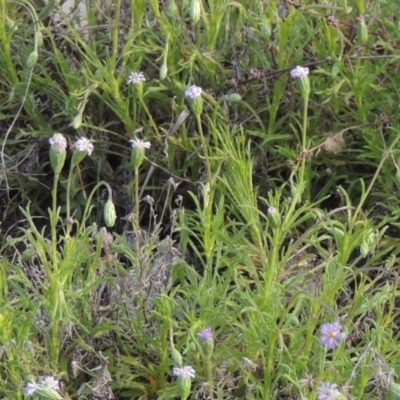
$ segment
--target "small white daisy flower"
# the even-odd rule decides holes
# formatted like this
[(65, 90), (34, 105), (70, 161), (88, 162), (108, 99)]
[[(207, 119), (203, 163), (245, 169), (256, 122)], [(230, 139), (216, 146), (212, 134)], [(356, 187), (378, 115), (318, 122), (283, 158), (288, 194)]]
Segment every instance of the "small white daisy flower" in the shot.
[(146, 79), (143, 73), (144, 72), (131, 72), (127, 80), (127, 84), (132, 84), (136, 85), (138, 84), (146, 81)]
[(52, 376), (48, 376), (44, 378), (40, 383), (48, 388), (58, 391), (59, 391), (59, 383), (57, 379), (56, 379)]
[(195, 85), (191, 85), (185, 92), (185, 97), (189, 99), (193, 100), (201, 96), (202, 92), (202, 88)]
[(32, 381), (33, 382), (28, 383), (25, 388), (24, 390), (26, 395), (28, 396), (32, 396), (38, 388), (39, 385), (36, 382)]
[(184, 366), (182, 367), (174, 367), (173, 370), (173, 375), (177, 377), (186, 378), (195, 378), (195, 370), (190, 366)]
[(326, 382), (321, 385), (318, 390), (318, 400), (335, 400), (340, 394), (339, 390), (337, 388), (337, 384)]
[(297, 66), (296, 68), (290, 71), (290, 74), (293, 79), (305, 78), (309, 73), (309, 69), (310, 68), (306, 67)]
[(147, 141), (145, 142), (139, 139), (135, 138), (129, 141), (134, 149), (150, 149), (151, 145), (151, 143)]
[(92, 143), (87, 139), (82, 137), (83, 138), (79, 138), (75, 143), (75, 149), (79, 151), (85, 152), (90, 156), (92, 153), (94, 149), (94, 147)]
[(62, 151), (66, 150), (67, 144), (67, 142), (64, 136), (60, 133), (55, 133), (52, 138), (49, 139), (49, 142), (52, 147), (58, 152), (62, 152)]

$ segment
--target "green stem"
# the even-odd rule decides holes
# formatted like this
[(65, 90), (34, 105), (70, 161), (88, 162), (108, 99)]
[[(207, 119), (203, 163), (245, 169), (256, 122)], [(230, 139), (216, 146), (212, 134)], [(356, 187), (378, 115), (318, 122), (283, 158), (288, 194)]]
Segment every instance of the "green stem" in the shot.
[(59, 324), (58, 320), (56, 320), (52, 322), (52, 326), (51, 331), (52, 331), (51, 344), (51, 359), (52, 367), (56, 370), (58, 369), (59, 349), (60, 344), (59, 341)]
[(56, 309), (59, 304), (54, 298), (58, 295), (57, 291), (58, 279), (58, 269), (57, 246), (57, 232), (56, 230), (58, 218), (57, 201), (57, 188), (60, 174), (56, 173), (54, 177), (52, 193), (52, 212), (50, 224), (51, 224), (52, 248), (52, 260), (53, 270), (50, 277), (49, 275), (51, 295), (49, 300), (53, 318), (51, 328), (51, 342), (50, 346), (51, 360), (52, 367), (56, 369), (58, 364), (59, 350), (59, 342), (58, 321)]
[(206, 359), (206, 370), (207, 380), (209, 387), (209, 391), (210, 399), (213, 400), (214, 398), (213, 390), (214, 382), (212, 376), (212, 365), (211, 356), (208, 356)]
[(134, 211), (133, 226), (133, 230), (135, 231), (139, 229), (139, 167), (135, 167), (135, 171), (134, 196)]
[(85, 228), (85, 223), (88, 217), (90, 205), (92, 199), (94, 194), (98, 189), (101, 185), (105, 185), (107, 187), (109, 198), (112, 199), (112, 190), (110, 186), (107, 182), (103, 181), (99, 181), (96, 185), (92, 190), (86, 202), (85, 209), (83, 215), (81, 224), (81, 228)]
[(71, 187), (73, 176), (73, 171), (74, 167), (73, 163), (71, 163), (68, 178), (67, 184), (66, 203), (66, 216), (67, 232), (66, 236), (68, 237), (70, 233), (72, 226), (72, 224), (70, 220), (71, 216), (70, 207), (71, 209), (71, 201), (70, 197)]
[(115, 4), (115, 9), (113, 25), (112, 32), (112, 50), (113, 54), (112, 56), (113, 60), (113, 64), (116, 65), (118, 55), (118, 34), (120, 27), (120, 23), (119, 25), (120, 20), (121, 6), (121, 0), (116, 0), (114, 4)]
[(56, 273), (58, 269), (57, 250), (57, 234), (56, 229), (58, 217), (57, 202), (57, 190), (59, 178), (59, 174), (55, 174), (54, 179), (52, 193), (52, 211), (51, 224), (52, 246), (52, 257), (53, 269)]
[[(212, 223), (213, 184), (211, 166), (209, 157), (208, 152), (207, 144), (205, 140), (202, 128), (200, 115), (196, 115), (198, 127), (199, 136), (202, 144), (204, 157), (206, 166), (208, 179), (207, 186), (204, 187), (204, 243), (205, 253), (207, 261), (207, 265), (211, 268), (212, 262), (212, 255), (214, 244), (213, 244)], [(207, 201), (205, 200), (207, 195)]]
[[(196, 115), (198, 128), (200, 139), (202, 144), (205, 161), (207, 171), (208, 179), (211, 187), (212, 183), (212, 175), (210, 162), (208, 154), (208, 150), (206, 141), (205, 140), (202, 128), (201, 119), (200, 115)], [(210, 190), (211, 192), (211, 188), (210, 186)]]

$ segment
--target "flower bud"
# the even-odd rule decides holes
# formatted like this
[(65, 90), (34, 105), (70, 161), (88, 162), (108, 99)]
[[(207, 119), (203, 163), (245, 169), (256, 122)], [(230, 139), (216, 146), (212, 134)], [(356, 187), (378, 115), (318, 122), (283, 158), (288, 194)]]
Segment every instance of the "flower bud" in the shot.
[(11, 19), (6, 15), (6, 25), (8, 29), (12, 30), (17, 26), (17, 22), (15, 20)]
[(237, 93), (232, 93), (225, 96), (224, 95), (224, 100), (229, 101), (227, 102), (233, 103), (241, 101), (242, 99), (241, 95)]
[(26, 62), (26, 67), (30, 69), (34, 67), (37, 62), (38, 58), (38, 52), (36, 47), (29, 55)]
[(82, 124), (82, 114), (80, 111), (74, 118), (72, 122), (71, 121), (71, 126), (76, 130), (80, 128)]
[(197, 334), (200, 340), (200, 345), (203, 351), (204, 355), (208, 358), (210, 358), (213, 352), (214, 346), (214, 342), (212, 329), (210, 328), (206, 328)]
[(174, 362), (174, 364), (178, 366), (179, 367), (181, 367), (183, 363), (183, 360), (181, 355), (179, 351), (174, 348), (172, 350), (172, 358)]
[(63, 135), (59, 133), (55, 133), (50, 140), (51, 147), (50, 148), (50, 162), (55, 173), (56, 174), (60, 174), (65, 162), (66, 154), (66, 148), (67, 144), (66, 140)]
[(400, 400), (400, 385), (396, 383), (392, 383), (390, 386), (389, 390), (389, 394), (396, 400)]
[(160, 80), (164, 80), (166, 77), (168, 72), (168, 68), (167, 65), (166, 60), (164, 61), (160, 69), (159, 76), (160, 76)]
[(175, 0), (169, 0), (167, 7), (167, 13), (173, 17), (178, 18), (179, 16), (179, 10), (175, 2)]
[(201, 14), (201, 8), (200, 1), (202, 0), (191, 0), (190, 5), (190, 9), (189, 11), (191, 20), (193, 24), (195, 24), (200, 20)]
[(400, 184), (400, 170), (397, 170), (395, 176), (396, 181), (399, 186)]
[(272, 33), (271, 24), (268, 18), (264, 17), (261, 20), (260, 24), (259, 22), (260, 30), (266, 37), (270, 38)]
[(363, 16), (361, 16), (357, 18), (358, 23), (357, 26), (357, 37), (359, 41), (362, 45), (366, 45), (368, 41), (368, 29)]
[(113, 203), (111, 198), (109, 198), (106, 203), (104, 209), (104, 220), (106, 224), (108, 227), (112, 227), (115, 225), (116, 219), (116, 214), (115, 207)]
[(369, 248), (368, 244), (366, 240), (363, 240), (363, 241), (360, 246), (360, 253), (363, 258), (367, 257), (369, 253)]
[(39, 28), (36, 34), (36, 42), (38, 47), (42, 47), (43, 45), (43, 34), (41, 29)]
[(35, 251), (31, 248), (26, 248), (28, 249), (24, 250), (21, 256), (22, 261), (26, 261), (24, 262), (31, 260), (35, 254)]
[(202, 191), (204, 203), (204, 209), (208, 208), (210, 202), (211, 194), (211, 187), (209, 182), (207, 182), (203, 187)]
[(267, 218), (271, 226), (275, 229), (279, 227), (281, 222), (281, 219), (279, 211), (274, 207), (269, 207), (267, 211)]

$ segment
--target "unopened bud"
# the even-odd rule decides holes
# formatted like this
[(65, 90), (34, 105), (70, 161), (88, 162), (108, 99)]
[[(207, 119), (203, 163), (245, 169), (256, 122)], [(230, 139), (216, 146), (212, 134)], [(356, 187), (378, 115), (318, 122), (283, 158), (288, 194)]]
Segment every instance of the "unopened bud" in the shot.
[(260, 26), (260, 30), (266, 37), (270, 38), (272, 30), (271, 28), (271, 24), (268, 18), (264, 17), (263, 17), (259, 25)]
[(112, 227), (115, 225), (116, 219), (116, 214), (115, 207), (111, 199), (112, 198), (109, 198), (106, 203), (104, 209), (104, 220), (106, 224), (108, 227)]
[(82, 123), (82, 114), (80, 111), (74, 118), (71, 124), (72, 127), (77, 130), (77, 129), (81, 127)]
[(26, 67), (30, 69), (34, 67), (36, 65), (38, 58), (38, 52), (36, 47), (29, 55), (26, 62)]
[(280, 226), (281, 220), (280, 214), (278, 210), (274, 207), (269, 207), (267, 211), (267, 218), (271, 226), (276, 229), (277, 228)]
[(193, 24), (195, 24), (200, 20), (201, 12), (200, 0), (191, 0), (190, 5), (190, 9), (189, 11), (191, 20)]
[(179, 10), (175, 2), (175, 0), (169, 0), (167, 7), (167, 13), (173, 17), (178, 18), (179, 16)]
[(367, 257), (369, 253), (369, 248), (368, 244), (366, 240), (363, 240), (363, 241), (360, 246), (360, 253), (363, 258)]
[(395, 178), (398, 185), (400, 185), (400, 170), (397, 170), (396, 175), (395, 173)]
[(390, 386), (389, 391), (390, 395), (396, 400), (400, 400), (400, 385), (396, 383), (392, 383)]
[(160, 69), (159, 76), (160, 76), (160, 80), (164, 80), (166, 78), (168, 71), (168, 69), (166, 61), (164, 61)]
[(15, 20), (11, 19), (6, 15), (6, 25), (8, 29), (12, 30), (17, 26), (17, 22)]
[(224, 100), (229, 101), (227, 102), (233, 103), (241, 101), (242, 99), (241, 95), (237, 93), (232, 93), (225, 96), (224, 95)]
[(38, 47), (42, 47), (43, 45), (43, 34), (41, 29), (39, 28), (36, 34), (36, 43)]
[(366, 45), (368, 41), (368, 29), (363, 16), (361, 16), (357, 18), (358, 22), (357, 29), (357, 37), (359, 41), (362, 45)]
[(174, 365), (181, 367), (183, 363), (183, 360), (181, 355), (179, 351), (174, 348), (172, 350), (172, 358), (174, 362)]

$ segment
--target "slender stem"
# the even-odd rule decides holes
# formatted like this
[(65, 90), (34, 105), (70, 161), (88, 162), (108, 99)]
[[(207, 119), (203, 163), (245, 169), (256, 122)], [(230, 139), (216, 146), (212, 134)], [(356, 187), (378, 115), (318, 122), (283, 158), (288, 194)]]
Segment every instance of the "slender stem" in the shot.
[(210, 162), (208, 154), (208, 150), (206, 141), (205, 140), (202, 128), (201, 119), (200, 114), (195, 117), (197, 118), (197, 122), (199, 134), (201, 141), (202, 144), (205, 161), (206, 166), (207, 170), (208, 180), (210, 184), (211, 187), (212, 183), (212, 175)]
[[(307, 148), (307, 133), (308, 111), (308, 102), (309, 98), (308, 94), (304, 96), (303, 109), (303, 118), (302, 133), (301, 156), (301, 162), (299, 178), (299, 189), (298, 191), (300, 197), (304, 192), (306, 184), (305, 177), (306, 158)], [(307, 200), (309, 200), (309, 196), (307, 192)]]
[(121, 0), (116, 0), (114, 3), (115, 7), (114, 20), (114, 22), (112, 30), (112, 50), (113, 54), (112, 56), (114, 65), (116, 64), (118, 55), (118, 35), (120, 27), (119, 21), (120, 23), (121, 4)]
[(66, 203), (66, 216), (67, 232), (66, 236), (68, 237), (70, 233), (72, 226), (70, 219), (71, 215), (70, 209), (71, 207), (71, 201), (70, 197), (71, 187), (73, 176), (73, 167), (74, 169), (73, 163), (71, 163), (68, 178), (67, 184)]
[[(53, 270), (51, 276), (49, 276), (51, 293), (50, 298), (50, 305), (52, 309), (52, 314), (56, 317), (58, 314), (56, 308), (60, 306), (59, 303), (55, 297), (58, 296), (57, 290), (58, 282), (58, 270), (57, 247), (57, 232), (56, 230), (58, 218), (57, 201), (57, 188), (60, 174), (56, 173), (54, 177), (52, 193), (52, 214), (50, 219), (52, 242), (52, 260)], [(51, 362), (54, 369), (58, 365), (59, 349), (58, 318), (53, 318), (51, 326), (51, 346), (50, 344)]]
[(57, 250), (57, 236), (56, 229), (58, 217), (57, 204), (57, 191), (59, 176), (59, 174), (55, 174), (54, 179), (52, 193), (52, 213), (51, 224), (52, 246), (52, 261), (54, 272), (58, 271)]
[(139, 167), (135, 167), (135, 171), (134, 196), (134, 210), (133, 227), (134, 231), (138, 230), (139, 228)]
[[(207, 145), (203, 134), (200, 115), (196, 115), (198, 127), (199, 135), (201, 140), (208, 178), (208, 187), (205, 187), (204, 198), (204, 243), (205, 253), (207, 261), (207, 265), (211, 268), (212, 262), (213, 238), (212, 229), (212, 222), (213, 184), (211, 168)], [(207, 195), (207, 201), (205, 200)]]
[(112, 190), (110, 186), (107, 182), (103, 181), (99, 181), (92, 190), (86, 202), (85, 208), (82, 219), (81, 224), (81, 228), (82, 230), (85, 226), (86, 219), (87, 219), (89, 215), (90, 204), (94, 194), (98, 189), (101, 185), (105, 185), (107, 187), (109, 198), (113, 199), (112, 198)]
[(213, 390), (214, 382), (212, 376), (212, 364), (211, 355), (206, 357), (206, 370), (207, 380), (209, 387), (209, 391), (210, 399), (212, 400), (214, 399), (214, 395)]

